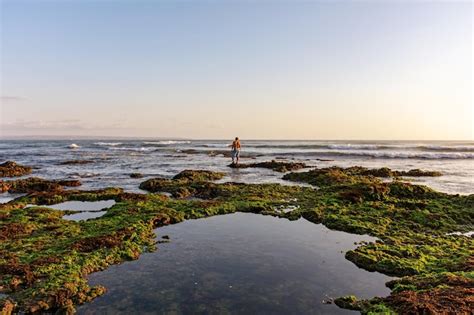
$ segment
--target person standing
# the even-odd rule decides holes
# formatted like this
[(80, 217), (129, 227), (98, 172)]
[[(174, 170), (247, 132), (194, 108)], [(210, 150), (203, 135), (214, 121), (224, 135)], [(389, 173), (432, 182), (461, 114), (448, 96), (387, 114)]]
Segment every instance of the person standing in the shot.
[(233, 164), (238, 164), (239, 162), (241, 145), (240, 141), (238, 137), (237, 136), (230, 146), (231, 148), (232, 165)]

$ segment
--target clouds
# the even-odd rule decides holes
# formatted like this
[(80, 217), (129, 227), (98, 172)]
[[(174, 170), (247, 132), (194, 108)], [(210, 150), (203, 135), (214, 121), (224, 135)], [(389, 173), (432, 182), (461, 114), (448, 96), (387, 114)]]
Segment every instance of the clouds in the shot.
[(19, 120), (14, 122), (2, 123), (0, 126), (3, 130), (15, 130), (26, 129), (33, 130), (50, 129), (48, 130), (55, 129), (67, 129), (82, 130), (87, 129), (85, 124), (78, 120), (73, 119), (71, 120), (44, 121), (40, 120), (32, 121)]
[(121, 122), (104, 123), (98, 124), (90, 123), (77, 119), (66, 119), (64, 120), (18, 120), (11, 122), (0, 122), (0, 135), (4, 136), (17, 135), (85, 135), (108, 134), (116, 134), (126, 132), (131, 129)]
[(4, 103), (5, 102), (14, 102), (26, 100), (26, 98), (20, 96), (16, 96), (7, 95), (3, 96), (0, 96), (0, 102)]

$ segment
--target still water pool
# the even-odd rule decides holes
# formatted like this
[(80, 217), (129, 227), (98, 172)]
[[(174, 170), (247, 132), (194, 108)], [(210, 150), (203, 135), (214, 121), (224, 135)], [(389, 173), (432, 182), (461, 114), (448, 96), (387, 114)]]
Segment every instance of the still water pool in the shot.
[(95, 285), (100, 284), (108, 287), (108, 293), (78, 308), (79, 314), (316, 314), (343, 314), (352, 312), (321, 302), (330, 298), (351, 294), (364, 298), (389, 295), (389, 289), (383, 284), (393, 278), (378, 273), (369, 272), (359, 268), (344, 258), (345, 252), (356, 247), (355, 242), (376, 240), (375, 238), (330, 230), (320, 224), (314, 224), (303, 219), (295, 221), (253, 214), (238, 213), (185, 222), (157, 229), (158, 240), (165, 235), (169, 236), (171, 242), (160, 244), (156, 252), (142, 255), (139, 260), (113, 266), (102, 272), (91, 274), (88, 280)]

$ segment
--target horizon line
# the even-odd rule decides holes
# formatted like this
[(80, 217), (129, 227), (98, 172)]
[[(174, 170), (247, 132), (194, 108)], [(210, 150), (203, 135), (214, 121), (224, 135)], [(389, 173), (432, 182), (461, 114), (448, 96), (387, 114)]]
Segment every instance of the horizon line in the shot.
[[(177, 137), (144, 136), (102, 136), (96, 135), (92, 136), (74, 135), (17, 135), (19, 136), (12, 135), (4, 136), (0, 135), (0, 140), (106, 140), (150, 140), (148, 139), (162, 140), (209, 141), (218, 141), (231, 140), (235, 137), (223, 138), (199, 138)], [(413, 139), (409, 140), (403, 139), (331, 139), (296, 139), (259, 138), (251, 138), (245, 139), (244, 137), (243, 141), (368, 141), (372, 142), (379, 141), (402, 142), (420, 142), (424, 141), (427, 142), (431, 141), (436, 142), (474, 142), (474, 139), (465, 140), (459, 139)]]

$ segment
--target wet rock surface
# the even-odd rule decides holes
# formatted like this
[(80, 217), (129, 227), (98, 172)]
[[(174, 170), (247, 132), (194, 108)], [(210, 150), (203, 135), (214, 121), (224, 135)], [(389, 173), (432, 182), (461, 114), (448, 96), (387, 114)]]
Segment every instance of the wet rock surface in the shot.
[(14, 180), (6, 181), (0, 181), (0, 192), (19, 193), (46, 192), (59, 191), (63, 190), (65, 186), (70, 187), (76, 187), (81, 185), (81, 182), (78, 180), (48, 180), (36, 177), (30, 177), (30, 178)]
[(309, 167), (305, 163), (295, 162), (288, 162), (272, 160), (272, 161), (253, 163), (233, 163), (227, 166), (234, 168), (264, 168), (271, 169), (278, 172), (286, 172), (293, 171)]
[(8, 161), (1, 164), (0, 165), (0, 177), (14, 177), (27, 175), (31, 173), (32, 172), (32, 168), (28, 166), (24, 166), (12, 161)]
[(94, 161), (90, 160), (65, 160), (67, 161), (60, 162), (59, 165), (82, 165), (94, 163)]
[(225, 174), (221, 172), (217, 172), (201, 170), (184, 170), (172, 178), (175, 180), (199, 181), (209, 181), (222, 179), (225, 175)]
[[(397, 282), (389, 283), (392, 293), (389, 297), (364, 300), (349, 298), (335, 300), (336, 305), (358, 310), (362, 312), (429, 313), (472, 310), (472, 282), (474, 278), (472, 254), (474, 247), (473, 237), (448, 234), (453, 231), (468, 232), (474, 225), (474, 198), (437, 192), (427, 187), (396, 181), (386, 183), (359, 167), (346, 169), (338, 168), (317, 169), (301, 173), (289, 173), (283, 178), (317, 185), (319, 189), (308, 187), (261, 184), (214, 183), (210, 181), (224, 177), (223, 173), (187, 170), (170, 179), (157, 178), (144, 181), (139, 187), (152, 192), (169, 192), (174, 199), (158, 194), (142, 194), (124, 193), (122, 189), (115, 188), (87, 191), (61, 189), (63, 184), (74, 185), (78, 182), (48, 181), (36, 178), (1, 182), (2, 189), (30, 193), (0, 206), (0, 291), (8, 294), (7, 298), (0, 298), (2, 309), (18, 312), (34, 312), (57, 310), (72, 310), (74, 306), (88, 301), (105, 292), (102, 286), (90, 287), (86, 278), (87, 274), (127, 260), (137, 259), (142, 252), (155, 250), (153, 228), (186, 220), (237, 212), (248, 212), (290, 219), (302, 217), (314, 223), (321, 223), (331, 229), (374, 236), (380, 241), (363, 244), (345, 254), (346, 258), (361, 268), (401, 277)], [(63, 220), (64, 212), (43, 207), (24, 207), (29, 204), (44, 205), (67, 201), (93, 201), (111, 199), (117, 202), (103, 217), (78, 222)], [(376, 175), (389, 174), (385, 171), (377, 171)], [(293, 209), (287, 212), (279, 209)]]

